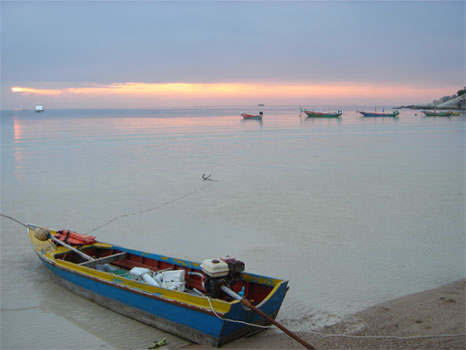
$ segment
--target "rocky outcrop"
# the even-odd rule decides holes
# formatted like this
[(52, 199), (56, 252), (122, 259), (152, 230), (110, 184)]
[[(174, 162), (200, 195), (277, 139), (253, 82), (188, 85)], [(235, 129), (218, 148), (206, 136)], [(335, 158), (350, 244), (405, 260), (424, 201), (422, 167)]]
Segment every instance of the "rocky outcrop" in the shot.
[(457, 91), (459, 95), (455, 94), (451, 96), (445, 96), (437, 100), (433, 100), (432, 104), (412, 105), (402, 106), (396, 108), (422, 109), (437, 109), (441, 110), (443, 109), (448, 110), (452, 109), (453, 110), (466, 110), (466, 96), (465, 89)]
[(457, 96), (442, 103), (435, 105), (436, 108), (443, 109), (466, 109), (466, 94), (464, 94), (460, 96)]

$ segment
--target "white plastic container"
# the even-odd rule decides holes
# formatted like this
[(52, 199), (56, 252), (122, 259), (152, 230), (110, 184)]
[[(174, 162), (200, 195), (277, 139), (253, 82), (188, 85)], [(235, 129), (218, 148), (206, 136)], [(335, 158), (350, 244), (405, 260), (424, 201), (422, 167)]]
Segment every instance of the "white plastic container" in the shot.
[(174, 270), (170, 271), (166, 271), (162, 273), (162, 287), (168, 289), (173, 290), (184, 291), (185, 287), (185, 271), (183, 270)]
[(160, 285), (162, 284), (163, 276), (162, 278), (162, 273), (157, 273), (157, 275), (156, 273), (154, 277), (153, 277), (156, 282)]
[(185, 271), (183, 270), (174, 270), (170, 271), (166, 271), (162, 273), (162, 280), (165, 282), (170, 282), (168, 281), (175, 282), (180, 282), (185, 281)]
[(165, 288), (171, 290), (176, 290), (182, 292), (184, 291), (185, 287), (185, 282), (183, 281), (179, 282), (171, 281), (163, 281), (162, 284), (162, 288)]
[(159, 285), (148, 273), (144, 273), (143, 275), (142, 273), (142, 277), (145, 282), (150, 285), (160, 287), (160, 283)]
[(143, 276), (141, 275), (146, 274), (150, 273), (150, 270), (146, 268), (136, 267), (135, 267), (130, 270), (130, 274), (137, 276)]
[(223, 277), (228, 275), (229, 271), (229, 269), (228, 264), (223, 261), (219, 259), (206, 259), (201, 263), (200, 268), (201, 266), (202, 271), (211, 277)]

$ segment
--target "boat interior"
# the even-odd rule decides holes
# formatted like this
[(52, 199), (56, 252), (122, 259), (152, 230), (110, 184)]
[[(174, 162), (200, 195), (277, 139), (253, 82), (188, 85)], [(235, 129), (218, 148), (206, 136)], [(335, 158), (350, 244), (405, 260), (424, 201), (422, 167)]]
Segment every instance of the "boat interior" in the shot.
[[(185, 288), (184, 292), (191, 294), (196, 294), (193, 289), (206, 293), (203, 284), (203, 279), (204, 273), (200, 270), (171, 263), (166, 261), (154, 259), (149, 257), (115, 249), (91, 246), (81, 248), (80, 251), (95, 259), (90, 261), (85, 259), (74, 251), (67, 251), (55, 254), (55, 259), (67, 261), (78, 265), (103, 271), (102, 266), (109, 265), (113, 268), (109, 271), (104, 272), (112, 273), (124, 278), (132, 279), (129, 271), (135, 267), (146, 268), (153, 272), (163, 272), (173, 270), (185, 270)], [(266, 298), (272, 290), (273, 286), (247, 281), (242, 278), (229, 285), (231, 289), (236, 292), (243, 290), (246, 297), (256, 305)], [(218, 299), (226, 301), (233, 301), (233, 299), (226, 295)]]

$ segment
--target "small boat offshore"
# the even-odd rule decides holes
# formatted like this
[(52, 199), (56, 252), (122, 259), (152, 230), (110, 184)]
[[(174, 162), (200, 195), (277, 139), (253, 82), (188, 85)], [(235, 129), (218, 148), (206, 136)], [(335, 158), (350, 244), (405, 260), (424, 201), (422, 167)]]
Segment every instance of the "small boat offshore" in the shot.
[(382, 113), (372, 112), (356, 111), (359, 113), (364, 117), (398, 117), (400, 111), (396, 110), (391, 113)]
[(239, 114), (245, 119), (261, 120), (263, 117), (263, 112), (259, 112), (259, 114), (257, 115), (255, 115), (244, 113)]
[(425, 110), (421, 112), (424, 113), (425, 116), (438, 117), (444, 117), (459, 116), (460, 114), (460, 112), (447, 111), (425, 111)]
[(56, 278), (59, 283), (76, 294), (112, 310), (147, 324), (197, 343), (218, 346), (233, 340), (259, 331), (274, 322), (288, 289), (288, 281), (244, 272), (244, 263), (229, 256), (215, 259), (206, 259), (201, 263), (134, 250), (107, 243), (97, 241), (96, 237), (65, 230), (55, 230), (27, 224), (26, 227), (33, 250)]
[(323, 112), (309, 111), (311, 110), (302, 109), (301, 111), (305, 113), (307, 117), (316, 118), (338, 118), (342, 115), (342, 111), (340, 110), (339, 110), (336, 112), (329, 112), (327, 113)]

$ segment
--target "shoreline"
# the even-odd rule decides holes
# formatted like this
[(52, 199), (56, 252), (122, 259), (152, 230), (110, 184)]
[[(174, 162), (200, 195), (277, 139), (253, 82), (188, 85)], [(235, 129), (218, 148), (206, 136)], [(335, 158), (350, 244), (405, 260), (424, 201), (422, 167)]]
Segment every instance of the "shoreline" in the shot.
[[(409, 295), (375, 305), (348, 317), (334, 325), (325, 327), (315, 332), (295, 332), (301, 337), (317, 349), (462, 349), (466, 349), (465, 324), (465, 278), (438, 288)], [(284, 334), (265, 331), (253, 336), (222, 345), (221, 349), (303, 349), (304, 347)], [(214, 349), (212, 347), (195, 344), (190, 344), (179, 349)], [(448, 336), (453, 334), (462, 336)]]
[(465, 111), (466, 109), (465, 107), (457, 108), (459, 107), (445, 107), (433, 105), (402, 105), (398, 107), (393, 107), (393, 109), (401, 109), (420, 110), (446, 110), (461, 111)]

